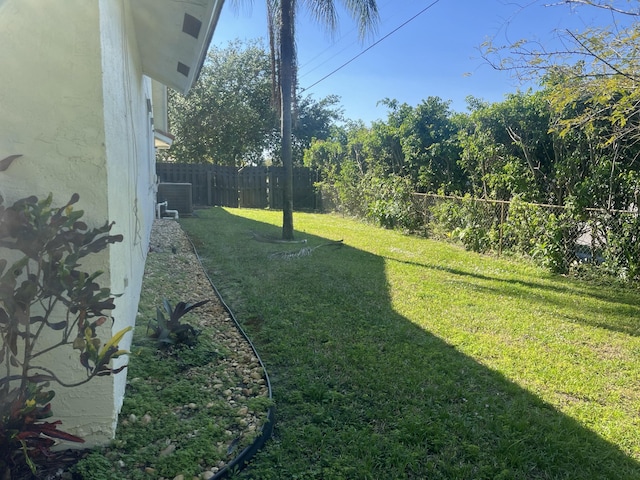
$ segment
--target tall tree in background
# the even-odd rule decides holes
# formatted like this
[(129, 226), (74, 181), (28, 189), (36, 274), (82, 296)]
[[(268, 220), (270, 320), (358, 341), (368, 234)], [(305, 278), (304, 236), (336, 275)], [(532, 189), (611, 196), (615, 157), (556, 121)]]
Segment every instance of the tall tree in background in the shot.
[[(183, 163), (212, 163), (218, 165), (242, 167), (248, 165), (259, 165), (271, 159), (276, 165), (280, 164), (279, 118), (272, 104), (272, 76), (269, 53), (260, 42), (233, 40), (223, 48), (211, 47), (198, 81), (187, 97), (170, 90), (169, 118), (175, 137), (172, 148), (158, 153), (161, 159)], [(340, 97), (332, 95), (317, 100), (308, 95), (299, 99), (293, 134), (294, 166), (302, 165), (303, 151), (310, 146), (312, 138), (326, 139), (334, 122), (342, 119), (342, 111), (339, 105)]]
[(184, 163), (207, 163), (241, 167), (248, 164), (260, 164), (264, 150), (270, 147), (269, 141), (278, 127), (277, 116), (271, 104), (271, 73), (269, 56), (264, 46), (257, 41), (241, 42), (236, 40), (221, 48), (212, 47), (209, 51), (198, 82), (187, 96), (170, 91), (169, 118), (176, 137), (171, 149), (161, 153), (165, 158)]
[[(282, 239), (293, 240), (293, 180), (292, 115), (295, 92), (297, 71), (295, 41), (295, 24), (296, 12), (299, 4), (297, 0), (267, 0), (268, 23), (272, 63), (277, 95), (279, 102), (282, 165), (285, 170), (285, 178), (283, 184), (283, 216)], [(358, 24), (361, 37), (374, 28), (378, 18), (376, 0), (343, 0), (342, 3)], [(306, 0), (305, 4), (315, 18), (331, 30), (335, 30), (338, 18), (335, 0)], [(243, 0), (235, 0), (236, 5)]]
[[(301, 167), (303, 163), (304, 153), (311, 145), (313, 140), (326, 140), (331, 134), (332, 130), (337, 122), (344, 120), (342, 108), (340, 104), (340, 97), (336, 95), (329, 95), (317, 101), (311, 95), (296, 98), (295, 113), (295, 118), (292, 122), (292, 159), (294, 167)], [(270, 143), (268, 154), (273, 165), (281, 165), (281, 142), (279, 128), (274, 133)]]
[[(441, 190), (451, 193), (461, 191), (466, 181), (457, 163), (460, 156), (460, 150), (457, 139), (457, 126), (453, 120), (453, 115), (449, 108), (450, 103), (438, 97), (430, 96), (414, 108), (405, 103), (400, 104), (395, 100), (386, 99), (380, 102), (390, 109), (386, 123), (387, 134), (391, 133), (397, 143), (396, 148), (400, 170), (393, 169), (393, 173), (397, 173), (408, 176), (417, 192), (434, 192)], [(378, 131), (382, 130), (378, 124)]]
[(304, 151), (310, 147), (313, 139), (325, 139), (329, 138), (335, 125), (335, 123), (344, 119), (342, 109), (339, 104), (341, 98), (336, 95), (330, 95), (317, 101), (310, 96), (299, 98), (297, 100), (295, 119), (292, 126), (293, 134), (293, 138), (292, 153), (294, 166), (301, 166), (303, 163)]
[(486, 198), (509, 200), (515, 195), (520, 195), (526, 201), (546, 203), (562, 203), (566, 192), (556, 187), (554, 169), (557, 160), (554, 136), (549, 133), (550, 115), (548, 103), (544, 92), (519, 92), (507, 95), (502, 102), (487, 103), (472, 97), (468, 98), (470, 114), (459, 134), (462, 150), (459, 163), (468, 175), (474, 195)]
[[(582, 9), (606, 10), (609, 23), (588, 28), (582, 31), (558, 30), (559, 45), (551, 48), (536, 41), (521, 40), (503, 47), (490, 43), (485, 46), (484, 56), (495, 68), (511, 71), (527, 79), (538, 78), (547, 91), (547, 97), (554, 119), (551, 129), (562, 139), (575, 141), (578, 136), (583, 148), (588, 150), (586, 168), (590, 170), (590, 176), (597, 173), (598, 179), (586, 190), (598, 189), (601, 200), (596, 203), (605, 208), (625, 208), (636, 201), (640, 194), (640, 94), (640, 56), (638, 51), (640, 34), (640, 10), (635, 2), (624, 0), (565, 0), (552, 4), (555, 9), (564, 4), (578, 12)], [(633, 200), (619, 194), (626, 189), (636, 192)]]

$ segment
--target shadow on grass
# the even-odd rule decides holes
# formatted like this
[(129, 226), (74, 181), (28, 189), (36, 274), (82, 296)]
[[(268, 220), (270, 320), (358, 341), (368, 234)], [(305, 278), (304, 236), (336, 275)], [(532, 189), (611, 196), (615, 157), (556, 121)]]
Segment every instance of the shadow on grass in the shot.
[[(249, 231), (278, 237), (280, 228), (234, 215), (220, 208), (200, 212), (201, 217), (182, 221), (185, 229), (192, 238), (214, 282), (249, 333), (270, 373), (277, 410), (277, 421), (274, 438), (241, 475), (262, 480), (292, 478), (317, 479), (542, 479), (561, 478), (590, 479), (640, 479), (640, 465), (616, 447), (547, 403), (403, 317), (393, 310), (386, 278), (384, 258), (347, 246), (337, 251), (319, 248), (308, 256), (290, 260), (268, 260), (269, 253), (300, 250), (303, 246), (252, 242)], [(336, 239), (297, 233), (311, 248)], [(467, 272), (449, 271), (457, 277)]]
[[(601, 309), (601, 317), (610, 314), (623, 315), (629, 320), (622, 324), (612, 324), (598, 320), (588, 308), (583, 309), (578, 306), (577, 310), (582, 313), (572, 317), (576, 322), (633, 336), (640, 336), (640, 306), (637, 302), (637, 296), (629, 291), (628, 296), (621, 292), (617, 292), (615, 299), (593, 288), (586, 288), (563, 286), (559, 286), (557, 282), (552, 284), (541, 281), (525, 281), (509, 278), (503, 278), (481, 274), (474, 272), (451, 267), (423, 262), (419, 262), (385, 256), (386, 260), (402, 263), (413, 266), (448, 273), (457, 277), (467, 277), (473, 280), (474, 288), (490, 291), (499, 290), (501, 295), (517, 297), (524, 291), (532, 289), (540, 293), (535, 296), (528, 294), (528, 300), (547, 304), (554, 303), (560, 306), (566, 305), (566, 298), (563, 302), (562, 297), (567, 295), (574, 296), (581, 296), (585, 299), (591, 297), (607, 304), (607, 308)], [(495, 287), (496, 283), (502, 287)]]

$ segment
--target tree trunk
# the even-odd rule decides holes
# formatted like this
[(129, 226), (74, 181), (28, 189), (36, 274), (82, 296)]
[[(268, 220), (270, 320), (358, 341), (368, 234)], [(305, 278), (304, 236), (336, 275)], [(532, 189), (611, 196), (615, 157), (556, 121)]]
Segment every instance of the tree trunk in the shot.
[(285, 174), (283, 184), (283, 215), (282, 238), (286, 240), (293, 240), (293, 177), (292, 154), (292, 86), (294, 62), (294, 49), (293, 10), (292, 0), (281, 0), (280, 44), (281, 52), (280, 59), (281, 63), (280, 74), (281, 104), (281, 138), (282, 162)]

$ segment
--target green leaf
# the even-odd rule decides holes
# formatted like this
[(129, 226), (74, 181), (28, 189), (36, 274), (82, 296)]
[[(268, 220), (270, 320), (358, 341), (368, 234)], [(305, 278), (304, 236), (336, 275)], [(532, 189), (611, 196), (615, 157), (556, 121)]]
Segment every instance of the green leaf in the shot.
[(57, 331), (65, 329), (68, 325), (68, 321), (61, 321), (56, 323), (50, 322), (46, 323), (52, 330)]

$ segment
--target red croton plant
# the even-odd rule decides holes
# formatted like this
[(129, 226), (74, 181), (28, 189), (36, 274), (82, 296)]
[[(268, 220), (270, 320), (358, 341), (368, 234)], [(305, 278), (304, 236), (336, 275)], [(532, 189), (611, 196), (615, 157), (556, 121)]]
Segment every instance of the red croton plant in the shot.
[[(51, 448), (58, 439), (75, 442), (84, 442), (81, 438), (59, 430), (60, 421), (44, 421), (52, 415), (51, 402), (54, 396), (53, 386), (76, 387), (98, 376), (115, 374), (122, 370), (110, 368), (110, 361), (127, 352), (119, 349), (118, 344), (130, 327), (120, 331), (103, 344), (97, 332), (99, 326), (109, 321), (109, 312), (115, 308), (114, 297), (108, 288), (101, 288), (96, 280), (102, 272), (89, 273), (82, 271), (80, 263), (84, 257), (101, 251), (113, 243), (122, 241), (122, 236), (109, 234), (113, 224), (105, 223), (102, 227), (90, 228), (80, 220), (84, 212), (74, 210), (73, 206), (80, 198), (76, 193), (63, 207), (53, 207), (51, 195), (41, 200), (33, 196), (22, 199), (7, 207), (0, 195), (0, 479), (12, 478), (12, 472), (24, 467), (26, 463), (35, 476), (40, 461), (51, 455)], [(79, 363), (86, 369), (86, 375), (79, 380), (67, 381), (64, 371), (57, 371), (47, 360), (47, 354), (59, 349), (77, 350)], [(0, 168), (7, 165), (6, 159), (0, 162)]]

